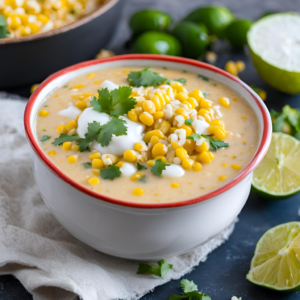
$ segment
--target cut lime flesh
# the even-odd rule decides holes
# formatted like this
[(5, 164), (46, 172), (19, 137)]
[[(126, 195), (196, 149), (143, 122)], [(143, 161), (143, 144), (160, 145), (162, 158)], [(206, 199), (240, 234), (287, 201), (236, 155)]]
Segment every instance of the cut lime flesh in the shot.
[(300, 289), (300, 222), (289, 222), (277, 226), (268, 230), (257, 243), (253, 259), (252, 258), (250, 270), (246, 278), (253, 283), (268, 288), (281, 291), (296, 291)]
[(247, 36), (253, 62), (258, 72), (266, 82), (275, 88), (286, 93), (291, 94), (300, 93), (300, 38), (299, 34), (300, 22), (300, 15), (295, 13), (280, 13), (267, 16), (254, 23), (248, 32)]
[(288, 197), (296, 193), (300, 190), (300, 142), (296, 139), (286, 134), (277, 132), (272, 134), (272, 139), (270, 147), (266, 155), (258, 167), (254, 170), (252, 182), (252, 186), (261, 195), (270, 198), (283, 198)]

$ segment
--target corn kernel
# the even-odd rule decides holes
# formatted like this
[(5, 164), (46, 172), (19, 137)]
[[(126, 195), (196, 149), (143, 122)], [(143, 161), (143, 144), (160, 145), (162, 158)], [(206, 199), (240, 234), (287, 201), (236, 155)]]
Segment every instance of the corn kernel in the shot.
[(261, 90), (257, 92), (259, 93), (258, 94), (260, 98), (264, 101), (265, 101), (267, 97), (267, 93), (263, 90)]
[(140, 179), (144, 176), (146, 175), (142, 172), (136, 172), (136, 173), (132, 175), (130, 179), (132, 180), (130, 181), (135, 181)]
[(31, 94), (36, 90), (39, 85), (40, 84), (35, 84), (31, 86), (30, 91)]
[(193, 98), (197, 100), (196, 101), (198, 102), (199, 105), (201, 102), (201, 100), (205, 100), (204, 99), (203, 93), (199, 90), (195, 90), (191, 92), (188, 95), (188, 96)]
[(92, 161), (92, 167), (95, 169), (100, 169), (104, 167), (104, 163), (102, 159), (98, 158), (94, 159)]
[(208, 154), (211, 152), (207, 151), (204, 151), (200, 153), (198, 157), (198, 158), (201, 163), (208, 164), (212, 162), (212, 159), (210, 155)]
[(187, 139), (186, 140), (186, 141), (184, 145), (183, 144), (183, 148), (188, 152), (186, 153), (190, 154), (195, 150), (196, 144), (193, 140)]
[(157, 120), (163, 118), (164, 114), (164, 112), (162, 111), (158, 111), (154, 113), (153, 116), (154, 120)]
[(156, 136), (152, 136), (150, 140), (150, 142), (153, 146), (157, 144), (157, 142), (158, 144), (160, 139)]
[(100, 174), (101, 174), (99, 170), (92, 170), (92, 174), (96, 176), (100, 176)]
[(98, 159), (101, 158), (101, 154), (98, 152), (96, 152), (92, 154), (89, 156), (89, 158), (92, 162), (94, 159)]
[(207, 109), (212, 107), (213, 106), (211, 102), (205, 99), (202, 99), (200, 103), (200, 107), (203, 109)]
[(222, 165), (223, 167), (227, 167), (229, 165), (227, 163), (223, 163)]
[(183, 129), (186, 131), (186, 136), (190, 136), (193, 132), (192, 128), (190, 128), (192, 127), (184, 124), (182, 125), (178, 128)]
[(177, 128), (175, 127), (171, 127), (170, 129), (170, 133), (174, 133), (176, 129), (177, 131)]
[(72, 145), (71, 148), (71, 150), (76, 151), (80, 151), (80, 146), (78, 145)]
[(238, 74), (238, 71), (236, 65), (233, 61), (228, 61), (225, 65), (225, 70), (231, 74), (235, 76), (239, 75)]
[(40, 110), (39, 115), (41, 117), (45, 117), (49, 115), (49, 112), (45, 110), (41, 109), (43, 110)]
[(211, 122), (211, 118), (209, 110), (205, 109), (200, 109), (197, 114), (205, 118), (206, 122), (210, 123)]
[(182, 102), (188, 99), (188, 95), (187, 94), (183, 92), (179, 92), (178, 94), (177, 92), (175, 99), (176, 99)]
[(226, 132), (224, 128), (219, 126), (210, 126), (209, 125), (208, 130), (210, 133), (215, 135), (216, 139), (220, 140), (224, 140), (226, 136)]
[(192, 97), (188, 97), (186, 100), (187, 102), (191, 104), (192, 107), (191, 108), (193, 109), (197, 107), (198, 105), (198, 103), (196, 99)]
[(231, 168), (235, 170), (240, 170), (241, 168), (241, 166), (237, 164), (233, 164), (232, 163)]
[[(177, 148), (175, 151), (176, 157), (180, 158), (182, 162), (182, 160), (188, 158), (188, 156), (187, 151), (183, 148)], [(173, 145), (172, 146), (173, 148)]]
[(147, 100), (143, 102), (143, 107), (144, 111), (149, 113), (150, 114), (154, 114), (156, 112), (156, 108), (154, 103), (152, 102), (153, 101)]
[(144, 124), (148, 126), (151, 126), (153, 124), (154, 120), (152, 115), (147, 112), (143, 112), (139, 117), (139, 120)]
[(128, 117), (131, 121), (136, 122), (138, 122), (138, 116), (135, 110), (136, 109), (132, 109), (132, 110), (128, 112)]
[(171, 128), (171, 124), (168, 121), (164, 120), (157, 120), (154, 124), (154, 128), (161, 131), (164, 135), (167, 135), (169, 132)]
[(65, 125), (68, 131), (69, 129), (69, 131), (77, 127), (77, 122), (74, 120), (69, 121), (66, 125)]
[(70, 150), (72, 146), (72, 143), (70, 142), (64, 142), (62, 146), (62, 149), (65, 150)]
[(149, 143), (152, 136), (154, 135), (158, 137), (160, 139), (164, 139), (165, 137), (163, 133), (159, 130), (151, 130), (153, 131), (149, 131), (145, 134), (144, 141), (147, 143)]
[(184, 92), (185, 92), (185, 88), (178, 82), (175, 82), (171, 84), (171, 86), (173, 90), (173, 92), (176, 91), (177, 93)]
[(137, 156), (135, 151), (133, 150), (126, 150), (124, 153), (124, 160), (127, 162), (135, 162), (137, 160)]
[(100, 183), (100, 179), (96, 177), (94, 177), (88, 180), (89, 184), (94, 185), (96, 185)]
[(156, 160), (161, 160), (161, 161), (166, 163), (167, 162), (167, 158), (164, 156), (157, 156), (153, 159)]
[(205, 141), (200, 145), (196, 145), (195, 149), (196, 151), (196, 152), (200, 153), (204, 151), (208, 151), (209, 149), (209, 143)]
[(184, 148), (176, 142), (172, 141), (171, 144), (171, 145), (174, 150), (182, 148)]
[(94, 73), (90, 73), (86, 75), (86, 77), (91, 78), (95, 77), (97, 75)]
[(168, 149), (165, 144), (160, 143), (156, 143), (158, 144), (155, 144), (152, 150), (152, 153), (153, 157), (159, 156), (163, 156), (167, 154)]
[(147, 163), (148, 166), (152, 166), (156, 163), (155, 162), (154, 160), (151, 160), (147, 161)]
[(79, 89), (84, 87), (86, 85), (82, 84), (76, 84), (78, 85), (74, 85), (73, 88), (74, 89)]
[(52, 150), (53, 151), (49, 151), (48, 154), (48, 155), (52, 156), (55, 156), (56, 155), (56, 151)]
[(169, 185), (173, 188), (178, 188), (181, 186), (179, 185), (181, 184), (177, 183), (174, 182)]
[(86, 102), (82, 101), (83, 100), (78, 100), (75, 104), (75, 106), (81, 110), (83, 110), (87, 108), (87, 106)]
[(57, 132), (60, 133), (65, 133), (65, 135), (68, 131), (66, 127), (64, 126), (66, 125), (59, 125), (57, 129)]
[(124, 161), (120, 161), (115, 165), (120, 168), (123, 167), (124, 163)]
[(191, 170), (193, 166), (194, 161), (192, 161), (192, 160), (188, 158), (184, 158), (183, 160), (182, 158), (182, 167), (186, 170)]
[(156, 111), (161, 111), (162, 107), (161, 102), (158, 96), (156, 95), (154, 95), (151, 99), (151, 100), (154, 104), (156, 109)]
[(143, 149), (144, 145), (142, 143), (138, 142), (134, 144), (134, 150), (137, 151), (141, 151)]
[(185, 100), (181, 102), (183, 103), (182, 104), (186, 105), (189, 109), (192, 109), (193, 108), (191, 103), (190, 103)]
[(219, 103), (226, 108), (230, 108), (231, 104), (230, 106), (230, 102), (229, 99), (225, 97), (221, 97), (220, 99), (219, 97)]
[(210, 124), (210, 126), (219, 126), (224, 127), (224, 122), (220, 119), (217, 119), (213, 120)]
[(225, 175), (221, 176), (218, 177), (219, 181), (221, 181), (225, 180), (227, 176)]
[(142, 188), (137, 188), (133, 190), (132, 194), (138, 196), (139, 196), (143, 195), (144, 191)]
[(196, 162), (193, 166), (193, 170), (194, 172), (198, 172), (202, 170), (202, 165), (198, 162)]
[(76, 163), (77, 161), (77, 157), (75, 156), (69, 156), (67, 159), (68, 162), (71, 163)]
[(237, 61), (236, 64), (236, 68), (238, 72), (240, 72), (244, 71), (245, 67), (245, 63), (242, 61)]

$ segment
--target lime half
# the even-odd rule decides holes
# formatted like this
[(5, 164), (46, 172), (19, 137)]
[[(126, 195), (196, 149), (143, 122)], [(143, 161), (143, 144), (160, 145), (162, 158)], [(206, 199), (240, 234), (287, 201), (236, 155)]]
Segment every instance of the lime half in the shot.
[(300, 141), (299, 141), (291, 136), (280, 132), (272, 133), (272, 139), (270, 147), (266, 155), (258, 167), (254, 170), (252, 182), (253, 191), (267, 198), (278, 199), (288, 197), (296, 193), (300, 190)]
[(253, 283), (268, 288), (280, 291), (296, 291), (300, 289), (300, 222), (291, 222), (282, 224), (270, 229), (261, 237), (256, 246), (254, 256), (251, 262), (250, 270), (246, 278)]
[(253, 62), (258, 72), (266, 82), (276, 89), (289, 94), (295, 94), (300, 93), (300, 37), (299, 33), (300, 23), (300, 15), (296, 13), (281, 13), (277, 14), (274, 14), (264, 17), (253, 24), (248, 32), (247, 36)]

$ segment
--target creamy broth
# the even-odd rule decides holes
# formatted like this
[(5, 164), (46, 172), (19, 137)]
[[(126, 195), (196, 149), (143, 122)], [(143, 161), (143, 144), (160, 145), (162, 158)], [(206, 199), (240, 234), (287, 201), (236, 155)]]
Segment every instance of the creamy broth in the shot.
[[(52, 145), (53, 140), (59, 136), (57, 129), (60, 125), (65, 124), (72, 120), (58, 113), (77, 102), (76, 95), (86, 94), (90, 93), (94, 95), (100, 87), (102, 81), (109, 80), (120, 86), (128, 85), (127, 78), (128, 71), (140, 71), (141, 68), (129, 67), (101, 70), (92, 74), (87, 74), (73, 79), (49, 95), (40, 108), (48, 112), (47, 116), (37, 116), (36, 125), (37, 136), (39, 140), (45, 135), (50, 136), (50, 139), (40, 143), (41, 148), (53, 163), (67, 175), (87, 188), (116, 199), (144, 203), (160, 203), (173, 202), (191, 199), (204, 195), (232, 180), (251, 160), (257, 148), (260, 128), (256, 116), (246, 101), (228, 87), (211, 79), (201, 78), (196, 74), (189, 73), (178, 70), (158, 68), (151, 68), (152, 71), (162, 74), (170, 80), (184, 78), (188, 81), (184, 87), (189, 92), (196, 90), (200, 90), (205, 93), (206, 98), (212, 101), (213, 105), (219, 105), (227, 134), (225, 141), (230, 144), (228, 148), (220, 148), (216, 151), (211, 151), (214, 157), (211, 163), (202, 165), (201, 171), (185, 170), (185, 175), (179, 178), (159, 177), (153, 175), (150, 166), (143, 162), (147, 169), (141, 171), (145, 174), (146, 182), (134, 181), (124, 175), (111, 181), (100, 178), (100, 183), (96, 185), (91, 185), (88, 180), (94, 177), (93, 168), (85, 168), (82, 164), (90, 161), (89, 157), (94, 152), (81, 152), (70, 150), (63, 150), (61, 146)], [(230, 101), (230, 108), (223, 107), (219, 102), (220, 97), (227, 97)], [(141, 188), (145, 191), (140, 197), (132, 194), (135, 188)], [(73, 155), (78, 155), (77, 163), (69, 163), (67, 158)], [(170, 185), (176, 182), (180, 186), (175, 188)], [(238, 165), (240, 169), (235, 168), (231, 165)], [(47, 153), (55, 153), (50, 151), (56, 151), (54, 156)]]

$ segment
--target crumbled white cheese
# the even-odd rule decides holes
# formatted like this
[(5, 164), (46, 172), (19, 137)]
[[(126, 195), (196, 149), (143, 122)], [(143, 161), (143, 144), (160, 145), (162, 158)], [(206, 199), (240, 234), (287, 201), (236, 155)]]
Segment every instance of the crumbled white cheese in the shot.
[(173, 115), (173, 110), (171, 105), (169, 104), (168, 104), (164, 107), (163, 111), (164, 113), (166, 118), (170, 119)]
[(171, 134), (170, 134), (168, 138), (170, 142), (178, 142), (178, 135), (173, 133)]
[(120, 170), (122, 174), (122, 175), (127, 176), (128, 176), (128, 177), (133, 175), (133, 174), (137, 172), (137, 170), (134, 166), (133, 164), (127, 163), (125, 162), (121, 168), (120, 169)]
[(120, 86), (116, 84), (111, 81), (107, 80), (105, 80), (101, 83), (100, 88), (102, 88), (102, 89), (106, 88), (110, 91), (115, 90), (113, 89), (118, 89), (119, 87)]
[(81, 112), (82, 114), (82, 111), (76, 107), (72, 105), (65, 109), (60, 111), (59, 112), (60, 115), (67, 117), (71, 119), (75, 119)]
[(177, 157), (176, 156), (173, 160), (173, 163), (176, 164), (180, 165), (181, 163), (181, 159)]
[(207, 135), (209, 134), (208, 127), (209, 129), (209, 124), (205, 121), (201, 120), (197, 120), (197, 119), (193, 121), (192, 126), (195, 131), (198, 134), (202, 134)]
[(175, 119), (177, 122), (177, 127), (179, 127), (183, 125), (185, 121), (185, 118), (181, 115), (177, 115), (175, 118)]
[(186, 130), (184, 129), (176, 129), (174, 133), (178, 135), (178, 144), (182, 146), (185, 144), (186, 140)]
[(171, 164), (170, 166), (166, 166), (166, 169), (162, 171), (162, 175), (168, 177), (182, 177), (185, 173), (184, 169), (180, 166), (176, 164)]

